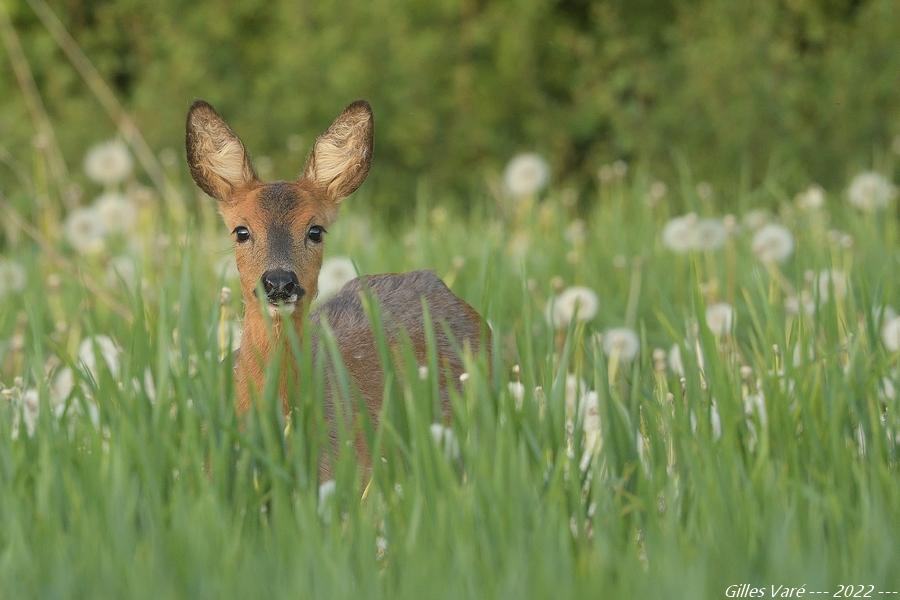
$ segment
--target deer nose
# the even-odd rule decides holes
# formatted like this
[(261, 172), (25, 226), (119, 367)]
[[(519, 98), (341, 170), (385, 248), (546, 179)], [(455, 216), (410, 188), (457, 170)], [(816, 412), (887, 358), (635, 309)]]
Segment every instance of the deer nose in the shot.
[(262, 277), (262, 284), (267, 297), (270, 302), (285, 301), (295, 301), (302, 297), (305, 292), (300, 286), (295, 273), (281, 269), (266, 271)]

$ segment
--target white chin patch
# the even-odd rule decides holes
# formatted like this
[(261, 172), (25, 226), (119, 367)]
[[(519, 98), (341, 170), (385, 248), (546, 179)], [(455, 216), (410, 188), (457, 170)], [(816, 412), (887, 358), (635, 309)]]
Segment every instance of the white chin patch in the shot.
[(276, 306), (269, 304), (268, 307), (269, 316), (274, 319), (283, 316), (288, 316), (292, 315), (296, 307), (295, 301), (288, 303), (280, 304)]

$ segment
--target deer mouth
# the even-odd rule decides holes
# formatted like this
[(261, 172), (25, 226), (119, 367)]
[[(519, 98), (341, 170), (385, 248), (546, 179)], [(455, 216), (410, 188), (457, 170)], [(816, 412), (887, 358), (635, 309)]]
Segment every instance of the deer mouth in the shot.
[(275, 318), (282, 316), (288, 316), (292, 315), (296, 308), (299, 298), (298, 294), (292, 294), (286, 298), (274, 299), (270, 299), (268, 303), (268, 309), (270, 317)]

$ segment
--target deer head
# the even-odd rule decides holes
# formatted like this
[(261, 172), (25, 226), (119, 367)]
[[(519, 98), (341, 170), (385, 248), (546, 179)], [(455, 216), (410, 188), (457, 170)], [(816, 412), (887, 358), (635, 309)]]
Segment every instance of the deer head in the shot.
[(273, 318), (296, 311), (299, 318), (317, 293), (317, 284), (327, 229), (334, 220), (340, 203), (360, 186), (368, 174), (372, 156), (374, 123), (371, 108), (366, 101), (357, 101), (348, 106), (316, 141), (301, 175), (296, 180), (265, 183), (258, 179), (243, 143), (210, 104), (198, 99), (191, 107), (187, 116), (186, 137), (187, 161), (194, 180), (203, 191), (217, 199), (220, 212), (232, 237), (243, 297), (249, 312), (263, 301)]

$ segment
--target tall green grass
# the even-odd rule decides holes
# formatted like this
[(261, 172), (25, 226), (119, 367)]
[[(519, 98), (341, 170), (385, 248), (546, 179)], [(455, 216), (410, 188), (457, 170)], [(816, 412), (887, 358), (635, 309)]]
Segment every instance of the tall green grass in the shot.
[[(383, 222), (362, 196), (349, 199), (327, 240), (326, 255), (350, 255), (364, 274), (432, 267), (493, 326), (493, 363), (473, 356), (462, 392), (453, 396), (452, 440), (435, 441), (437, 368), (422, 379), (414, 362), (389, 367), (381, 427), (360, 430), (377, 454), (370, 477), (360, 472), (344, 426), (333, 488), (318, 481), (317, 456), (325, 445), (320, 372), (302, 339), (294, 345), (304, 384), (287, 423), (271, 385), (243, 424), (234, 417), (230, 355), (221, 361), (224, 326), (241, 313), (239, 297), (220, 302), (222, 279), (213, 265), (229, 251), (227, 237), (207, 203), (194, 218), (163, 217), (146, 205), (134, 240), (109, 240), (105, 254), (75, 260), (75, 272), (25, 239), (7, 251), (29, 273), (25, 291), (0, 298), (0, 378), (7, 389), (0, 410), (0, 585), (3, 597), (225, 598), (230, 597), (724, 597), (728, 584), (805, 584), (807, 589), (834, 592), (839, 584), (862, 583), (900, 592), (897, 554), (900, 513), (897, 449), (900, 421), (896, 394), (900, 357), (880, 340), (886, 306), (898, 307), (898, 225), (896, 219), (859, 215), (834, 194), (824, 212), (798, 212), (776, 187), (748, 192), (734, 203), (737, 217), (759, 203), (776, 207), (798, 241), (794, 255), (780, 267), (765, 268), (751, 253), (747, 230), (736, 231), (719, 251), (677, 255), (660, 246), (660, 230), (671, 215), (668, 201), (649, 207), (641, 181), (608, 185), (586, 218), (584, 241), (569, 242), (563, 232), (578, 215), (556, 193), (525, 207), (494, 207), (492, 199), (476, 199), (483, 208), (464, 218), (420, 197), (408, 223)], [(545, 306), (560, 285), (587, 285), (600, 296), (597, 316), (559, 332), (546, 323)], [(812, 315), (791, 316), (785, 307), (786, 289), (809, 287), (808, 273), (834, 267), (848, 273), (847, 294), (820, 298)], [(601, 443), (595, 454), (585, 453), (584, 411), (567, 405), (572, 374), (596, 393)], [(594, 335), (616, 325), (631, 327), (640, 336), (641, 351), (633, 361), (611, 360)], [(115, 370), (99, 358), (93, 372), (78, 360), (78, 344), (96, 333), (110, 336), (120, 348)], [(104, 280), (107, 257), (126, 250), (139, 258), (141, 283)], [(718, 336), (705, 325), (705, 306), (714, 301), (731, 302), (736, 312), (731, 332)], [(54, 373), (71, 366), (77, 381), (67, 398), (53, 396)], [(28, 389), (37, 390), (41, 409), (30, 435), (22, 411)], [(679, 344), (684, 375), (673, 372), (656, 348), (668, 350)], [(833, 244), (827, 232), (836, 226), (853, 238), (852, 245)], [(66, 255), (52, 219), (40, 229)], [(686, 186), (681, 200), (710, 211)], [(99, 282), (103, 294), (87, 291), (84, 281)], [(747, 398), (763, 397), (764, 413)], [(9, 203), (27, 211), (25, 196)]]

